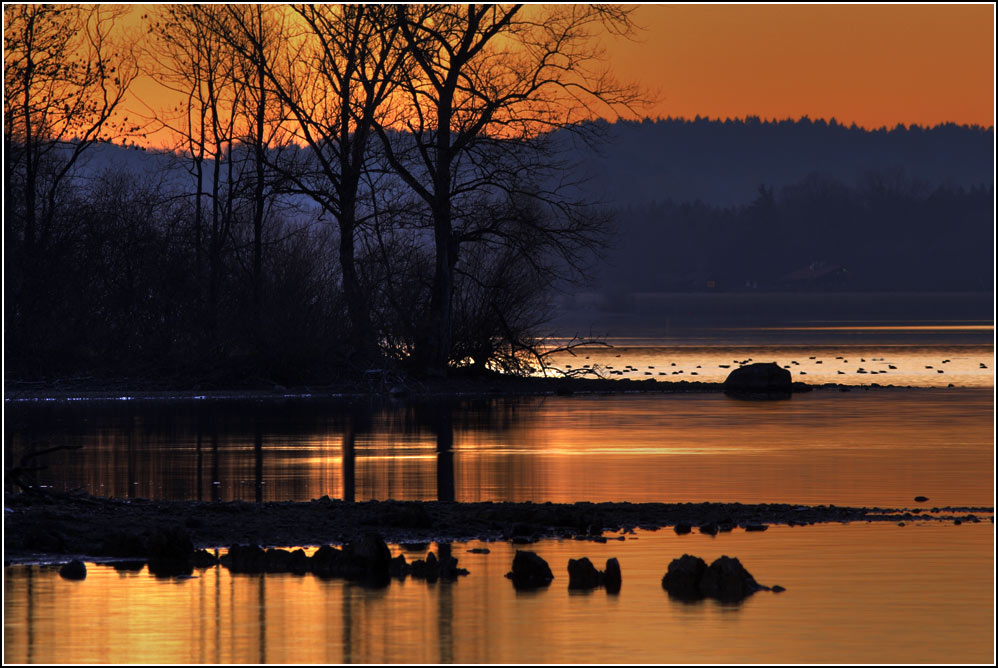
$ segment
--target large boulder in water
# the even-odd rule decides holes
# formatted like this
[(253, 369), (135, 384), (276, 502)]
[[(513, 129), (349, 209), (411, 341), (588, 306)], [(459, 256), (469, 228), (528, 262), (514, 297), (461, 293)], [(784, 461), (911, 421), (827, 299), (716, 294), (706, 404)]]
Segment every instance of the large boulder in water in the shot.
[(82, 561), (74, 559), (61, 567), (58, 574), (63, 578), (69, 580), (82, 580), (86, 578), (87, 573), (85, 565)]
[(341, 575), (342, 565), (344, 560), (342, 551), (340, 549), (327, 545), (321, 547), (310, 557), (310, 570), (319, 577), (336, 577)]
[(725, 556), (721, 556), (712, 563), (705, 571), (700, 583), (700, 593), (705, 596), (727, 602), (739, 601), (753, 593), (765, 588), (758, 584), (753, 577), (741, 564), (738, 559)]
[(381, 536), (375, 533), (366, 533), (358, 539), (348, 542), (342, 550), (342, 575), (349, 579), (361, 580), (373, 584), (386, 584), (390, 578), (391, 554), (389, 549)]
[(220, 558), (220, 563), (234, 573), (261, 573), (266, 571), (266, 551), (257, 545), (234, 545), (229, 548), (228, 553)]
[(672, 597), (688, 600), (695, 600), (701, 598), (700, 583), (707, 566), (705, 561), (701, 558), (685, 554), (681, 558), (672, 560), (668, 567), (667, 573), (663, 576), (662, 585)]
[(737, 558), (722, 556), (717, 559), (708, 567), (702, 558), (684, 554), (681, 558), (672, 561), (662, 581), (662, 585), (673, 597), (693, 601), (707, 597), (726, 602), (738, 602), (757, 591), (770, 589), (757, 583), (752, 576), (741, 564)]
[(590, 589), (598, 587), (602, 582), (602, 575), (587, 557), (583, 557), (580, 559), (570, 559), (568, 563), (569, 582), (568, 589)]
[(744, 366), (734, 370), (729, 374), (724, 383), (724, 390), (726, 394), (739, 398), (758, 399), (782, 399), (791, 397), (792, 387), (792, 377), (788, 369), (784, 369), (774, 362), (769, 363), (756, 363)]
[(178, 526), (156, 528), (148, 538), (146, 545), (149, 572), (158, 577), (168, 577), (192, 574), (194, 567), (194, 558), (195, 552), (192, 540), (183, 528)]
[(543, 587), (549, 585), (554, 577), (549, 566), (546, 561), (534, 552), (518, 550), (514, 558), (511, 572), (507, 573), (506, 577), (512, 580), (515, 588), (524, 589)]

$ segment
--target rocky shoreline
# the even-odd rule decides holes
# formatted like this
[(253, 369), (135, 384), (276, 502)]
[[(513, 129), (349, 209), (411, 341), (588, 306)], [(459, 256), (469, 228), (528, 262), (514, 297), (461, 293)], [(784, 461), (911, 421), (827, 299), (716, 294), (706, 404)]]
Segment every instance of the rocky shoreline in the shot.
[(670, 527), (680, 534), (695, 531), (710, 534), (734, 530), (760, 531), (771, 525), (801, 526), (820, 523), (937, 521), (958, 524), (993, 520), (993, 507), (875, 508), (773, 504), (705, 503), (668, 504), (658, 503), (478, 503), (399, 501), (346, 502), (325, 497), (307, 502), (274, 502), (270, 503), (169, 501), (105, 498), (79, 494), (60, 495), (21, 493), (4, 495), (5, 563), (41, 563), (64, 560), (66, 556), (133, 558), (145, 556), (150, 538), (159, 531), (184, 531), (196, 548), (228, 547), (232, 545), (297, 546), (344, 544), (365, 533), (375, 532), (390, 543), (454, 542), (472, 540), (503, 540), (523, 544), (550, 537), (597, 541), (622, 540), (635, 529), (653, 530)]
[[(77, 389), (55, 387), (31, 388), (21, 385), (5, 388), (4, 399), (7, 404), (23, 404), (66, 401), (246, 401), (276, 401), (293, 400), (314, 401), (368, 398), (427, 400), (469, 399), (512, 397), (626, 394), (704, 394), (725, 392), (724, 382), (667, 381), (619, 379), (571, 379), (535, 378), (482, 382), (437, 382), (369, 388), (356, 384), (314, 387), (315, 386), (275, 387), (268, 389), (219, 389), (215, 390), (119, 388), (114, 389), (89, 387)], [(861, 385), (831, 383), (816, 385), (794, 382), (791, 394), (825, 391), (845, 392), (878, 390), (937, 391), (941, 388), (927, 388), (874, 383)]]

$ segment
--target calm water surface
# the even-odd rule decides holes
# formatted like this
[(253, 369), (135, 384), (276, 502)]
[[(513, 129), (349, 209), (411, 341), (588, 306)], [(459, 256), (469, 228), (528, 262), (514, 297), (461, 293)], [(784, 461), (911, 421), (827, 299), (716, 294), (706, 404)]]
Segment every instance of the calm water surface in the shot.
[(744, 402), (720, 395), (630, 395), (526, 398), (419, 405), (405, 403), (353, 404), (306, 401), (256, 402), (98, 402), (7, 406), (7, 467), (39, 443), (83, 445), (82, 449), (46, 455), (37, 482), (58, 489), (82, 488), (96, 495), (166, 499), (308, 500), (315, 498), (487, 501), (777, 502), (819, 504), (902, 506), (921, 493), (938, 505), (990, 505), (993, 500), (993, 395), (991, 390), (955, 389), (820, 391), (777, 402)]
[[(777, 402), (743, 402), (719, 394), (579, 396), (424, 402), (315, 401), (5, 402), (5, 466), (8, 470), (33, 450), (57, 444), (83, 447), (44, 456), (35, 482), (59, 490), (82, 488), (95, 495), (165, 499), (280, 501), (318, 498), (486, 501), (780, 502), (810, 504), (911, 506), (915, 495), (929, 496), (931, 505), (994, 506), (994, 330), (834, 330), (816, 326), (803, 332), (755, 334), (763, 342), (745, 346), (745, 331), (680, 346), (656, 336), (565, 357), (565, 365), (614, 377), (719, 380), (742, 361), (778, 361), (804, 382), (914, 385), (918, 388), (812, 392)], [(454, 584), (405, 581), (378, 591), (304, 575), (233, 576), (223, 568), (204, 570), (193, 580), (156, 580), (146, 572), (122, 574), (105, 565), (91, 565), (85, 582), (64, 582), (51, 566), (8, 566), (4, 568), (5, 662), (285, 662), (451, 662), (749, 663), (782, 662), (992, 662), (994, 658), (994, 527), (988, 520), (979, 524), (851, 525), (771, 528), (764, 533), (676, 536), (672, 531), (640, 532), (635, 540), (594, 543), (543, 541), (533, 547), (551, 563), (557, 579), (548, 590), (522, 595), (502, 575), (509, 570), (514, 548), (493, 542), (489, 556), (453, 549), (471, 575)], [(659, 583), (670, 561), (683, 554), (737, 556), (761, 583), (787, 586), (785, 594), (759, 593), (738, 606), (670, 601)], [(567, 559), (619, 557), (625, 582), (620, 595), (567, 592)]]
[[(221, 567), (196, 572), (195, 580), (160, 580), (143, 572), (122, 574), (105, 565), (91, 565), (85, 582), (64, 582), (53, 567), (21, 566), (5, 568), (5, 661), (20, 663), (74, 662), (283, 663), (424, 663), (462, 662), (517, 663), (796, 663), (985, 663), (993, 661), (994, 526), (989, 522), (959, 526), (931, 524), (773, 527), (762, 535), (738, 531), (713, 538), (698, 534), (679, 537), (670, 531), (638, 532), (636, 539), (602, 544), (550, 540), (530, 546), (550, 563), (556, 579), (546, 590), (518, 594), (502, 575), (509, 570), (514, 550), (510, 545), (490, 542), (487, 556), (464, 551), (483, 543), (453, 544), (454, 553), (471, 574), (454, 583), (394, 582), (378, 591), (309, 575), (233, 575)], [(783, 594), (758, 593), (738, 605), (670, 600), (660, 583), (670, 560), (686, 552), (711, 560), (723, 554), (736, 555), (761, 583), (786, 586)], [(612, 555), (620, 560), (624, 582), (620, 593), (567, 591), (567, 559), (587, 556), (600, 567)]]

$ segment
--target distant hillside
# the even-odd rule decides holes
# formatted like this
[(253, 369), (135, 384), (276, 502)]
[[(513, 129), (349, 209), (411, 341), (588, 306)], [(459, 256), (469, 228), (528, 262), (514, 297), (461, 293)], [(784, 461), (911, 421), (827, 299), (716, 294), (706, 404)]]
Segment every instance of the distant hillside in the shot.
[(805, 119), (766, 122), (753, 118), (733, 121), (695, 120), (622, 121), (612, 124), (601, 122), (608, 140), (599, 152), (577, 148), (573, 157), (584, 166), (592, 180), (592, 190), (621, 205), (638, 205), (655, 201), (700, 202), (724, 206), (747, 204), (755, 199), (760, 185), (777, 188), (796, 183), (814, 172), (852, 186), (868, 172), (898, 171), (910, 180), (969, 187), (994, 182), (993, 128), (972, 127), (949, 124), (927, 129), (916, 126), (870, 131), (855, 126), (849, 127), (830, 121)]
[[(994, 274), (994, 173), (993, 128), (948, 125), (871, 131), (818, 120), (763, 122), (751, 118), (737, 121), (669, 120), (593, 124), (605, 138), (596, 149), (575, 141), (564, 153), (573, 170), (557, 176), (582, 183), (583, 197), (599, 200), (617, 211), (618, 237), (596, 274), (595, 287), (611, 294), (653, 291), (752, 290), (991, 290)], [(89, 156), (88, 171), (116, 167), (191, 189), (182, 160), (108, 145), (96, 147)], [(301, 195), (301, 211), (315, 206)], [(563, 131), (557, 139), (572, 139)]]

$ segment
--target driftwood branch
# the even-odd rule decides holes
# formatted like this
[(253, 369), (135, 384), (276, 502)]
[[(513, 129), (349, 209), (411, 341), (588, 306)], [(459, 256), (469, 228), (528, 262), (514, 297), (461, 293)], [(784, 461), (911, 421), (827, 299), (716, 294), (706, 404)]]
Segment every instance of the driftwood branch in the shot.
[(32, 460), (43, 455), (54, 452), (64, 450), (78, 450), (83, 448), (83, 445), (59, 445), (27, 453), (21, 457), (20, 463), (11, 470), (11, 479), (14, 484), (24, 492), (39, 495), (61, 497), (66, 495), (60, 493), (44, 491), (22, 478), (23, 473), (33, 472), (46, 469), (48, 466), (33, 466), (29, 465)]

